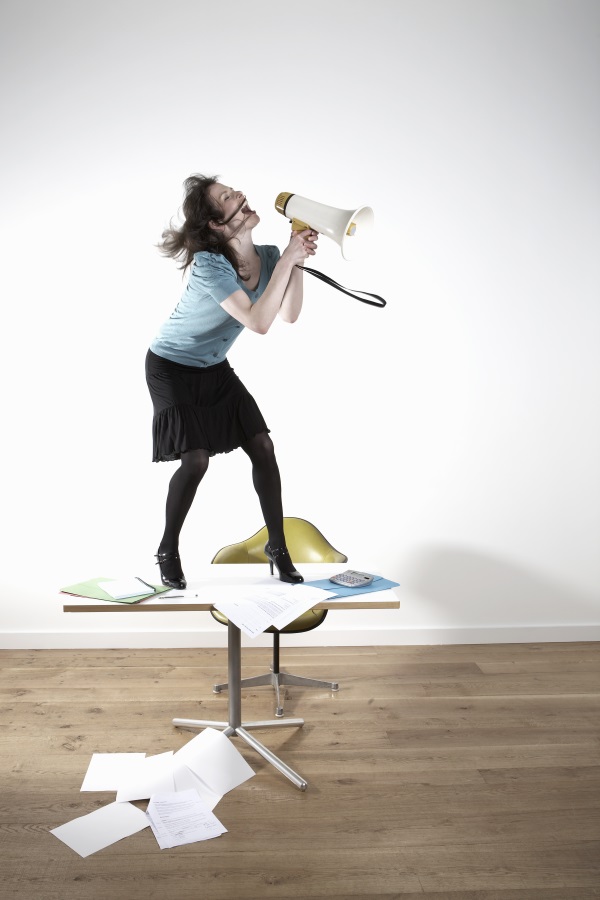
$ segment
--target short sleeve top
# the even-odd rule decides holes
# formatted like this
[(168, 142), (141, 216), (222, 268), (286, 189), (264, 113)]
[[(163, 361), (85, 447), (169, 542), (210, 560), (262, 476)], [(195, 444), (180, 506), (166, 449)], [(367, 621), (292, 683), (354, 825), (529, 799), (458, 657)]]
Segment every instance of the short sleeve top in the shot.
[(257, 245), (256, 249), (261, 261), (260, 277), (256, 290), (250, 291), (224, 256), (203, 251), (195, 253), (187, 285), (176, 308), (150, 345), (152, 352), (174, 362), (185, 365), (201, 367), (211, 366), (223, 361), (233, 343), (245, 327), (219, 305), (234, 292), (241, 289), (246, 293), (252, 303), (257, 301), (266, 288), (280, 255), (278, 248), (270, 245)]

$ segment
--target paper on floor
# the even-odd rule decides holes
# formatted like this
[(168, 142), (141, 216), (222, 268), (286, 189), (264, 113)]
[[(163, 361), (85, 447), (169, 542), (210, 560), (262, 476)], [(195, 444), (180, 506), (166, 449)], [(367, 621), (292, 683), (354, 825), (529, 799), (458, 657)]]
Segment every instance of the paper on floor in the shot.
[(222, 798), (223, 795), (213, 791), (185, 765), (174, 768), (174, 772), (175, 792), (181, 792), (192, 789), (196, 790), (202, 800), (210, 810), (213, 810)]
[[(149, 817), (127, 801), (135, 799), (159, 798), (170, 805), (162, 809), (169, 813), (171, 825), (180, 814), (185, 819), (185, 809), (176, 809), (172, 800), (164, 801), (164, 795), (182, 796), (186, 803), (194, 801), (189, 808), (192, 826), (196, 821), (197, 828), (186, 829), (185, 838), (163, 846), (172, 846), (213, 837), (227, 831), (211, 813), (222, 796), (253, 776), (254, 772), (226, 735), (208, 726), (178, 750), (147, 757), (142, 753), (93, 754), (81, 790), (118, 790), (115, 802), (54, 829), (51, 833), (83, 857), (87, 856), (149, 825)], [(176, 840), (168, 826), (166, 840)], [(160, 826), (158, 813), (154, 828)]]
[(204, 803), (194, 789), (184, 791), (158, 794), (152, 796), (147, 811), (148, 820), (161, 849), (165, 849), (216, 837), (228, 831)]
[(146, 813), (129, 803), (119, 803), (115, 801), (109, 805), (77, 818), (50, 831), (55, 836), (81, 856), (86, 857), (112, 844), (141, 830), (149, 825)]
[(129, 780), (118, 789), (116, 798), (117, 802), (148, 799), (155, 793), (174, 790), (173, 763), (173, 750), (150, 757), (146, 757), (140, 761), (137, 768), (132, 774)]
[(90, 762), (80, 790), (85, 791), (116, 791), (133, 777), (138, 769), (141, 761), (145, 759), (146, 753), (94, 753)]
[(210, 791), (221, 797), (256, 774), (226, 735), (215, 729), (207, 727), (177, 751), (174, 756), (175, 765), (184, 765), (208, 787)]

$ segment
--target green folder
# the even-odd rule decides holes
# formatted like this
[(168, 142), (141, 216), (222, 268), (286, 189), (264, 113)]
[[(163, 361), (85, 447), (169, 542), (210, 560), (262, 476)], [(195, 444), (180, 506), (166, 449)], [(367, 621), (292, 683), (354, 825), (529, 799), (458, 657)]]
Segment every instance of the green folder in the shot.
[(101, 588), (101, 583), (113, 580), (112, 579), (101, 576), (76, 584), (61, 588), (62, 593), (110, 602), (117, 603), (134, 604), (153, 596), (169, 591), (171, 588), (160, 585), (151, 585), (155, 589), (151, 592), (133, 597), (116, 600)]

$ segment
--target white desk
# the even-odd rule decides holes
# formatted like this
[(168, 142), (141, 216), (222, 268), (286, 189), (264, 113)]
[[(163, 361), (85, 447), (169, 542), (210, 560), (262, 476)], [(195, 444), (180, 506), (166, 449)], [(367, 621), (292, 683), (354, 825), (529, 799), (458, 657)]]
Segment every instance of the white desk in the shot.
[[(132, 605), (107, 602), (80, 597), (71, 597), (62, 604), (64, 612), (143, 613), (174, 611), (210, 611), (213, 607), (215, 586), (247, 586), (273, 583), (267, 564), (206, 565), (187, 587), (199, 595), (193, 599), (166, 599), (160, 595)], [(241, 722), (241, 631), (229, 620), (228, 631), (228, 722), (204, 720), (173, 719), (174, 726), (194, 730), (210, 727), (221, 728), (227, 736), (238, 736), (302, 790), (306, 790), (307, 782), (249, 733), (252, 729), (303, 726), (304, 719), (279, 719), (249, 722)], [(336, 599), (328, 599), (316, 605), (315, 609), (398, 609), (400, 604), (393, 591), (389, 590)], [(348, 564), (318, 564), (298, 565), (307, 582), (327, 577), (349, 568)]]

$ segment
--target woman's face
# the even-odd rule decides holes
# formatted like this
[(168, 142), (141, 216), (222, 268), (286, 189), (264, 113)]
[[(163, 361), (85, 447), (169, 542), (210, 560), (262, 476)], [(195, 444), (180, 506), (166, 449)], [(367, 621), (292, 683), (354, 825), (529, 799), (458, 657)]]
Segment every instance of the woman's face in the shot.
[(240, 228), (252, 228), (259, 223), (260, 219), (256, 212), (249, 207), (244, 194), (220, 183), (214, 183), (209, 189), (209, 194), (222, 213), (221, 219), (218, 224), (226, 227), (226, 234), (237, 234)]

